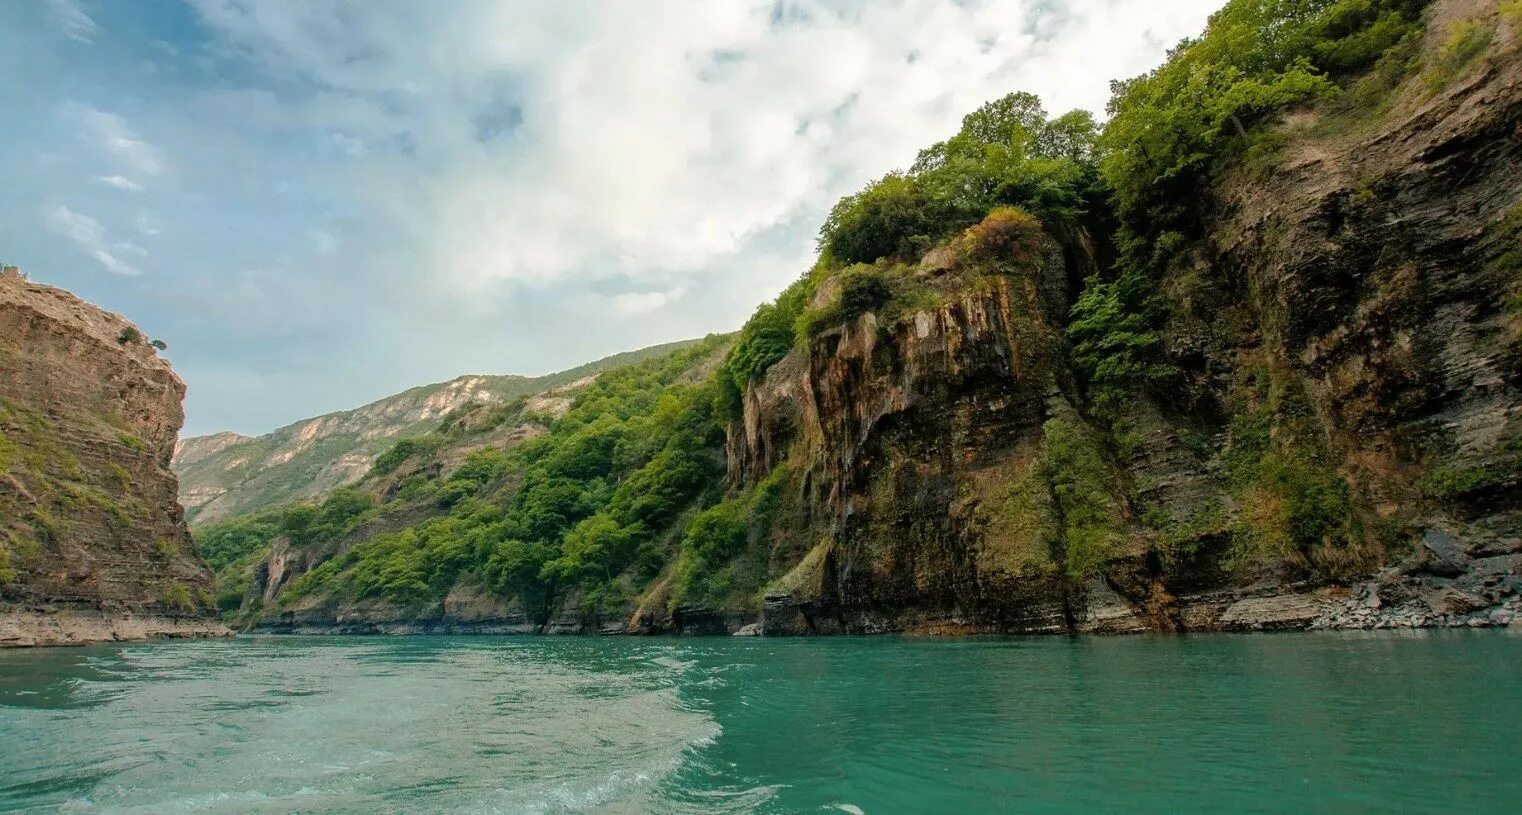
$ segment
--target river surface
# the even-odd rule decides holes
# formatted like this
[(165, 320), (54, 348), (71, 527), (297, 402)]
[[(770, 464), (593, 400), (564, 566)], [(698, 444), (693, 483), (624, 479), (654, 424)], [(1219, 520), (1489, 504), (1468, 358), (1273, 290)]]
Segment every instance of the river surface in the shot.
[(861, 813), (1090, 812), (1522, 812), (1522, 633), (1463, 631), (1031, 639), (322, 638), (266, 637), (0, 652), (0, 812), (459, 812)]

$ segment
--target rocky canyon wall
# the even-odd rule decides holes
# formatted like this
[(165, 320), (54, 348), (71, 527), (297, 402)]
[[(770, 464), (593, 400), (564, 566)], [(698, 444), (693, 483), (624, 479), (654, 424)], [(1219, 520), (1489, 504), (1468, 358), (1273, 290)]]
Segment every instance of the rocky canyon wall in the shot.
[(169, 464), (183, 416), (184, 385), (136, 327), (59, 289), (26, 281), (12, 266), (0, 274), (0, 645), (60, 644), (166, 636), (209, 636), (227, 633), (211, 614), (211, 576), (188, 533)]
[[(767, 632), (1103, 632), (1508, 624), (1522, 613), (1522, 263), (1522, 68), (1512, 28), (1500, 26), (1490, 59), (1470, 74), (1443, 87), (1412, 81), (1378, 115), (1319, 106), (1288, 113), (1273, 135), (1280, 148), (1273, 160), (1234, 169), (1205, 191), (1213, 217), (1157, 287), (1168, 316), (1161, 330), (1170, 379), (1101, 410), (1077, 382), (1064, 336), (1075, 254), (1050, 247), (1039, 263), (1007, 263), (978, 291), (949, 290), (942, 304), (886, 321), (871, 313), (813, 337), (746, 391), (743, 416), (729, 427), (730, 480), (738, 492), (785, 468), (794, 510), (765, 543), (778, 567), (763, 604)], [(1468, 4), (1435, 5), (1429, 28), (1440, 33)], [(956, 278), (933, 252), (919, 272), (935, 280)]]

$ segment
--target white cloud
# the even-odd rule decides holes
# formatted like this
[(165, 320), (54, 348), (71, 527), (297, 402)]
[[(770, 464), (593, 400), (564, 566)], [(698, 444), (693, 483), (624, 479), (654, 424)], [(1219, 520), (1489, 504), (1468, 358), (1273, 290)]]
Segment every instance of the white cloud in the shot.
[(100, 176), (95, 179), (99, 182), (120, 189), (135, 192), (140, 192), (144, 189), (141, 185), (134, 181), (121, 175), (111, 175), (109, 176)]
[[(89, 216), (76, 212), (61, 204), (52, 208), (45, 213), (45, 221), (51, 230), (76, 244), (80, 250), (96, 260), (109, 271), (115, 274), (127, 276), (137, 276), (141, 274), (140, 270), (122, 260), (108, 250), (104, 232), (99, 222)], [(123, 248), (137, 254), (146, 255), (145, 251), (133, 244), (123, 244)]]
[[(138, 25), (81, 32), (103, 46), (56, 57), (63, 39), (41, 15), (15, 36), (19, 119), (33, 123), (4, 167), (13, 222), (35, 221), (41, 204), (57, 205), (26, 259), (33, 268), (133, 273), (151, 263), (157, 286), (133, 287), (144, 319), (173, 340), (190, 372), (232, 365), (269, 373), (273, 384), (256, 398), (195, 379), (191, 399), (198, 429), (228, 424), (250, 431), (466, 371), (539, 373), (629, 348), (735, 327), (809, 265), (815, 231), (833, 202), (954, 132), (963, 114), (1012, 90), (1037, 91), (1055, 114), (1077, 106), (1102, 111), (1110, 81), (1153, 68), (1177, 39), (1198, 32), (1219, 0), (453, 0), (446, 9), (414, 0), (187, 0), (200, 18), (191, 25), (147, 15)], [(106, 8), (104, 0), (82, 0), (86, 12)]]
[(55, 232), (81, 245), (99, 245), (102, 241), (102, 230), (99, 223), (91, 217), (74, 212), (64, 205), (59, 205), (47, 212), (47, 222)]
[(124, 118), (116, 114), (86, 107), (79, 111), (79, 115), (101, 148), (128, 168), (142, 175), (154, 176), (163, 170), (161, 151), (154, 145), (141, 139), (128, 125)]
[(93, 257), (105, 268), (112, 273), (124, 276), (141, 276), (141, 271), (104, 250), (100, 249), (95, 249), (87, 252)]
[(647, 2), (617, 3), (459, 2), (445, 15), (411, 2), (367, 3), (362, 8), (259, 0), (193, 0), (206, 22), (221, 34), (224, 47), (281, 79), (311, 82), (322, 94), (279, 118), (318, 126), (386, 234), (406, 237), (412, 267), (468, 297), (492, 282), (544, 283), (617, 274), (659, 287), (748, 264), (755, 242), (781, 224), (818, 221), (837, 197), (912, 159), (917, 149), (953, 133), (962, 115), (987, 100), (1021, 88), (1039, 92), (1054, 113), (1080, 106), (1102, 112), (1110, 81), (1154, 66), (1167, 46), (1196, 31), (1221, 0), (1071, 0), (1058, 15), (1047, 0), (843, 5), (826, 0), (732, 3)]
[(680, 299), (685, 295), (685, 288), (675, 287), (664, 291), (638, 292), (622, 293), (611, 298), (614, 311), (625, 316), (646, 314), (659, 310), (668, 304)]
[(63, 33), (70, 38), (86, 44), (93, 44), (93, 38), (98, 32), (98, 27), (94, 20), (86, 13), (76, 0), (48, 0), (49, 21)]

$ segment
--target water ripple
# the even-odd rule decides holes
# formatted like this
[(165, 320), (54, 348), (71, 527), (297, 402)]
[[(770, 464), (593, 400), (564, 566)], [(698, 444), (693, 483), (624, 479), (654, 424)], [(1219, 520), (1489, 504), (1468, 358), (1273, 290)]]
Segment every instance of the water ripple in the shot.
[(592, 638), (269, 638), (0, 653), (0, 812), (225, 813), (427, 811), (468, 813), (665, 812), (669, 813), (1127, 811), (1505, 812), (1522, 792), (1515, 769), (1522, 760), (1522, 636), (1461, 631), (1436, 635), (1322, 635), (1100, 639), (639, 640)]

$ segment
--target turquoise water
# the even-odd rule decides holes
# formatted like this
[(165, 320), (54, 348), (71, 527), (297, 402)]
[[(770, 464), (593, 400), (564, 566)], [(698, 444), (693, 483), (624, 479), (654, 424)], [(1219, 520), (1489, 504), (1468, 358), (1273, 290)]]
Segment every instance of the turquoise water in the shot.
[(1522, 636), (1507, 631), (1118, 638), (988, 639), (273, 638), (0, 652), (0, 812), (183, 812), (959, 812), (1518, 812), (1522, 797)]

